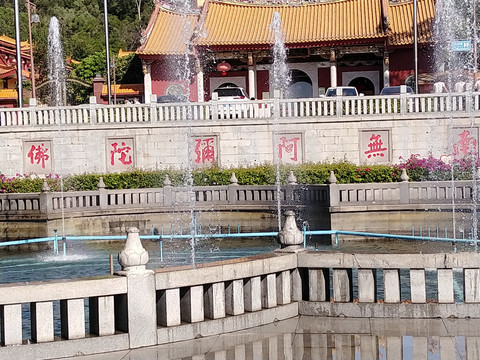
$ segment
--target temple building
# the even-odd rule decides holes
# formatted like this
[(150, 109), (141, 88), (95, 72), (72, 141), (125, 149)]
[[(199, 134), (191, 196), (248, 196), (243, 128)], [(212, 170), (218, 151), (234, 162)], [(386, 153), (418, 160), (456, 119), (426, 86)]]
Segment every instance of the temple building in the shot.
[[(232, 84), (244, 88), (252, 99), (267, 99), (273, 97), (272, 73), (274, 33), (272, 27), (272, 20), (275, 13), (279, 13), (285, 48), (287, 52), (287, 64), (291, 80), (284, 96), (289, 98), (320, 97), (330, 86), (355, 86), (359, 92), (368, 95), (379, 94), (384, 86), (411, 84), (414, 78), (415, 54), (413, 1), (385, 0), (319, 0), (315, 2), (299, 1), (244, 1), (206, 0), (203, 4), (186, 9), (173, 4), (157, 1), (148, 26), (143, 35), (142, 44), (136, 51), (143, 63), (145, 101), (149, 102), (152, 95), (188, 95), (191, 101), (207, 101), (211, 99), (212, 91), (225, 84)], [(418, 74), (429, 74), (433, 72), (432, 40), (435, 11), (435, 0), (417, 0), (417, 60)], [(428, 92), (430, 88), (423, 88), (419, 81), (419, 92)]]
[[(16, 41), (13, 39), (3, 34), (0, 38), (0, 107), (12, 107), (16, 106), (18, 98), (17, 91), (17, 78), (16, 55)], [(30, 45), (27, 41), (21, 43), (22, 75), (25, 79), (30, 80)], [(28, 97), (29, 93), (25, 95)]]

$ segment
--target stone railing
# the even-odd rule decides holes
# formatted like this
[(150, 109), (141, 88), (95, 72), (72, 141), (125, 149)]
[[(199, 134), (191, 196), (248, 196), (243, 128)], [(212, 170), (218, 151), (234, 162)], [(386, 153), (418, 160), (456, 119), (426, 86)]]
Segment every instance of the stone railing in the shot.
[(480, 110), (480, 93), (469, 93), (421, 94), (405, 94), (386, 96), (331, 97), (315, 98), (250, 101), (229, 103), (216, 101), (193, 103), (177, 103), (161, 104), (154, 102), (147, 104), (111, 105), (97, 105), (93, 96), (90, 104), (78, 106), (52, 107), (35, 106), (35, 100), (27, 108), (16, 108), (0, 109), (0, 126), (55, 126), (91, 124), (138, 123), (164, 123), (189, 120), (196, 121), (202, 121), (244, 119), (279, 119), (295, 117), (330, 117), (334, 118), (341, 117), (368, 115), (422, 114), (437, 113), (436, 117), (454, 113), (463, 114)]
[(347, 206), (384, 205), (425, 204), (439, 204), (452, 205), (452, 203), (471, 203), (475, 198), (475, 191), (476, 183), (472, 181), (437, 181), (409, 182), (405, 170), (402, 175), (402, 181), (393, 183), (375, 183), (353, 184), (338, 184), (334, 175), (332, 172), (329, 181), (329, 203), (330, 207)]
[(185, 187), (172, 187), (167, 179), (164, 188), (151, 188), (120, 190), (106, 190), (102, 178), (96, 191), (51, 192), (45, 182), (42, 193), (12, 194), (0, 194), (0, 216), (20, 216), (48, 214), (112, 210), (141, 208), (142, 210), (169, 211), (173, 207), (177, 209), (193, 207), (200, 209), (204, 206), (208, 208), (218, 208), (228, 206), (265, 209), (276, 207), (278, 203), (277, 198), (284, 206), (296, 206), (309, 205), (328, 206), (328, 193), (327, 185), (309, 186), (299, 186), (292, 183), (279, 188), (275, 185), (253, 186), (254, 185), (240, 186), (235, 182), (226, 186), (195, 186), (190, 190)]
[(471, 181), (402, 182), (390, 183), (337, 184), (334, 176), (329, 185), (298, 185), (295, 178), (290, 184), (279, 187), (272, 185), (252, 186), (239, 185), (235, 182), (225, 186), (195, 186), (190, 190), (184, 187), (173, 187), (168, 183), (162, 188), (127, 189), (123, 190), (107, 190), (101, 179), (97, 191), (50, 192), (47, 186), (41, 193), (10, 194), (0, 194), (0, 217), (20, 216), (24, 217), (60, 213), (98, 211), (142, 208), (143, 211), (168, 211), (173, 207), (177, 209), (193, 207), (200, 210), (204, 207), (210, 209), (230, 208), (259, 209), (277, 208), (279, 202), (284, 207), (297, 208), (303, 206), (312, 206), (328, 208), (374, 205), (435, 205), (470, 204), (474, 198), (475, 184)]
[[(279, 238), (283, 248), (272, 253), (241, 259), (186, 267), (156, 270), (147, 270), (148, 254), (141, 244), (137, 229), (129, 229), (125, 247), (119, 254), (119, 262), (123, 269), (116, 274), (99, 278), (0, 285), (1, 358), (54, 358), (127, 349), (198, 338), (262, 325), (299, 315), (368, 318), (480, 318), (480, 293), (478, 285), (480, 274), (480, 253), (424, 254), (350, 254), (302, 251), (299, 247), (301, 236), (292, 213), (286, 213), (287, 217)], [(22, 306), (24, 314), (31, 321), (22, 321)], [(85, 310), (89, 314), (87, 323)]]

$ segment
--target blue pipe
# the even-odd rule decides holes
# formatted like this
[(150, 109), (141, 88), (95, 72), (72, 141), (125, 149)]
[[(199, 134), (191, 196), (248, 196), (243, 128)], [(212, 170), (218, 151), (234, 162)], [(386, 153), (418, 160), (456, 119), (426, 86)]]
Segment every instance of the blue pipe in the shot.
[[(338, 235), (344, 235), (393, 239), (408, 240), (432, 241), (451, 242), (455, 244), (458, 242), (470, 243), (475, 242), (475, 239), (459, 239), (431, 237), (424, 237), (403, 235), (376, 233), (333, 230), (308, 230), (304, 229), (303, 234), (305, 240), (307, 235), (335, 235), (335, 245), (338, 245)], [(250, 233), (210, 234), (194, 234), (197, 239), (219, 238), (231, 238), (254, 237), (274, 237), (278, 236), (278, 232), (252, 232)], [(54, 249), (58, 255), (58, 236), (50, 237), (0, 242), (0, 247), (54, 241)], [(126, 240), (126, 235), (113, 235), (111, 236), (69, 236), (61, 237), (67, 241), (109, 240)], [(192, 234), (168, 234), (164, 235), (162, 230), (162, 235), (140, 235), (140, 239), (151, 240), (157, 240), (162, 241), (162, 237), (168, 237), (171, 239), (190, 239)]]

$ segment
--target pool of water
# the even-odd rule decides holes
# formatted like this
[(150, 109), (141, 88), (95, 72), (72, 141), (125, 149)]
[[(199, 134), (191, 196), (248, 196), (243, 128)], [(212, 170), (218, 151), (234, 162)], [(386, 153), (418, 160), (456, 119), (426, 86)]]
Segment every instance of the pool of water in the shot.
[[(58, 255), (51, 250), (31, 252), (18, 252), (0, 251), (0, 283), (26, 282), (106, 275), (110, 273), (110, 255), (114, 260), (114, 272), (121, 269), (116, 257), (124, 245), (124, 241), (110, 242), (88, 242), (72, 241), (66, 245), (66, 256), (61, 250)], [(191, 245), (186, 240), (170, 240), (158, 241), (142, 240), (143, 245), (149, 253), (148, 269), (155, 269), (167, 267), (195, 264), (225, 260), (254, 255), (269, 252), (279, 248), (275, 238), (243, 238), (201, 239), (196, 242), (193, 261)], [(350, 253), (370, 252), (375, 253), (431, 253), (461, 251), (476, 251), (476, 247), (466, 244), (454, 244), (447, 242), (406, 241), (382, 239), (340, 242), (337, 246), (326, 244), (324, 240), (312, 238), (307, 239), (306, 248), (315, 251), (336, 251)]]
[[(16, 252), (0, 251), (0, 283), (32, 282), (36, 281), (85, 277), (101, 275), (106, 275), (110, 273), (110, 255), (113, 255), (114, 263), (114, 272), (121, 269), (117, 259), (118, 254), (123, 248), (124, 242), (77, 242), (67, 243), (65, 256), (62, 251), (56, 255), (53, 250), (46, 250), (34, 252)], [(274, 238), (264, 238), (260, 239), (230, 239), (200, 240), (195, 245), (194, 260), (196, 264), (238, 258), (272, 251), (280, 247)], [(149, 261), (146, 267), (152, 269), (192, 264), (192, 252), (191, 247), (186, 241), (170, 240), (160, 242), (143, 240), (142, 244), (149, 254)]]

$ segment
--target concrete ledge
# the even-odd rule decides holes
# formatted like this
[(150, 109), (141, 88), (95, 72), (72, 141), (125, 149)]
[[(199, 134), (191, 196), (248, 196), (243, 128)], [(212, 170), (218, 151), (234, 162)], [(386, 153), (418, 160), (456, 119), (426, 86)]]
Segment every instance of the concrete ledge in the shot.
[(409, 304), (363, 303), (341, 303), (319, 302), (311, 302), (301, 301), (299, 304), (299, 315), (317, 316), (324, 317), (368, 318), (389, 318), (394, 319), (398, 318), (417, 319), (453, 318), (458, 319), (480, 319), (480, 308), (479, 304), (467, 304), (463, 303), (455, 304), (440, 304), (436, 303), (418, 304)]
[(225, 318), (213, 320), (207, 320), (199, 323), (185, 324), (173, 327), (163, 328), (157, 330), (157, 344), (164, 344), (174, 342), (187, 340), (237, 331), (268, 324), (280, 320), (284, 320), (298, 316), (298, 303), (292, 303), (286, 305), (278, 306), (274, 308), (264, 309), (256, 312), (246, 313), (241, 315), (231, 316)]
[(20, 298), (23, 303), (49, 301), (76, 298), (85, 298), (99, 296), (122, 294), (127, 292), (127, 285), (125, 277), (115, 276), (106, 276), (108, 277), (87, 278), (76, 280), (77, 279), (68, 280), (68, 287), (65, 280), (56, 280), (41, 282), (32, 282), (25, 286), (25, 283), (0, 285), (0, 304), (17, 304)]
[(300, 316), (298, 323), (298, 329), (302, 329), (302, 332), (321, 334), (328, 332), (338, 334), (350, 334), (380, 336), (413, 336), (418, 337), (441, 336), (450, 337), (453, 333), (457, 336), (463, 336), (476, 337), (480, 336), (480, 319), (404, 319), (376, 318), (372, 319), (350, 318), (331, 318)]
[(155, 274), (156, 290), (160, 290), (199, 285), (245, 278), (289, 270), (297, 268), (297, 255), (293, 253), (279, 253), (275, 252), (271, 253), (242, 258), (204, 264), (200, 264), (194, 267), (190, 266), (168, 268), (156, 270)]
[(63, 340), (45, 343), (0, 347), (0, 359), (15, 359), (19, 360), (24, 359), (47, 359), (67, 357), (96, 354), (129, 349), (129, 334), (118, 334), (118, 335), (95, 337), (65, 341)]
[(347, 268), (370, 269), (426, 269), (430, 268), (435, 269), (477, 268), (480, 261), (480, 254), (471, 252), (424, 254), (383, 254), (359, 253), (353, 254), (316, 251), (298, 253), (298, 268)]

